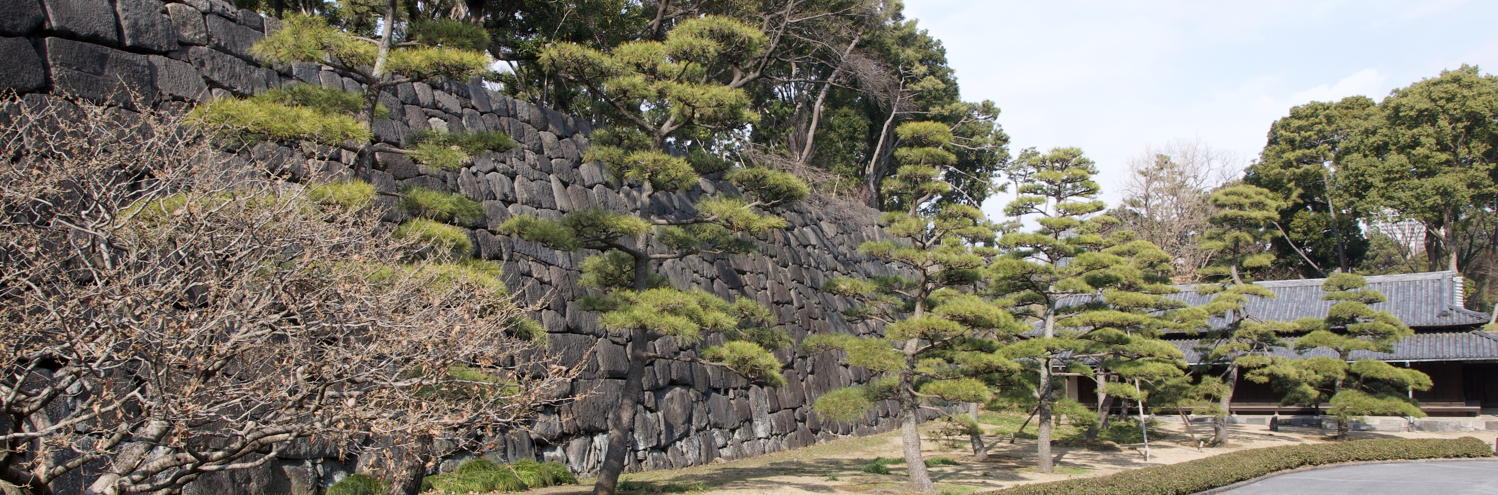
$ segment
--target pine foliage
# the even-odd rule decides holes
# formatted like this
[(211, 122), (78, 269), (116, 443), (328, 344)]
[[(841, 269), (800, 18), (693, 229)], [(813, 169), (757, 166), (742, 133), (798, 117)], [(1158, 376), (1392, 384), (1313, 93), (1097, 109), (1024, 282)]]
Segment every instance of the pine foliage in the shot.
[[(940, 159), (951, 134), (942, 123), (920, 122), (903, 124), (899, 131), (910, 146), (896, 151), (903, 163), (898, 174), (885, 182), (885, 190), (899, 197), (906, 210), (886, 212), (881, 219), (886, 231), (896, 239), (866, 242), (859, 248), (862, 253), (895, 266), (910, 274), (870, 279), (832, 279), (823, 290), (855, 300), (859, 304), (844, 313), (852, 320), (882, 324), (882, 334), (864, 337), (842, 334), (814, 334), (803, 341), (803, 348), (812, 352), (840, 351), (845, 362), (876, 374), (873, 383), (826, 392), (813, 403), (818, 415), (841, 421), (854, 421), (881, 400), (895, 401), (906, 428), (914, 428), (919, 409), (925, 404), (987, 402), (991, 396), (989, 381), (995, 375), (1016, 370), (1018, 365), (997, 352), (1002, 344), (1024, 329), (1000, 305), (972, 293), (994, 251), (974, 246), (993, 243), (997, 229), (977, 208), (953, 204), (933, 206), (933, 202), (951, 186), (939, 180), (938, 167), (948, 162)], [(912, 482), (919, 489), (931, 490), (923, 464), (912, 468)], [(905, 444), (907, 459), (919, 459), (920, 445)]]

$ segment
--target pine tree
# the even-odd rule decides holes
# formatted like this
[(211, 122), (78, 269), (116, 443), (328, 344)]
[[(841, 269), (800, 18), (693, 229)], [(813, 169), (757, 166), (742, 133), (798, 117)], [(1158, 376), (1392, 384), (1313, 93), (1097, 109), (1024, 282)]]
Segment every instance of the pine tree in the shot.
[[(302, 62), (325, 64), (341, 71), (365, 86), (362, 120), (367, 123), (376, 117), (379, 93), (386, 88), (409, 82), (440, 79), (467, 80), (487, 72), (491, 59), (483, 51), (470, 48), (487, 44), (487, 34), (480, 28), (451, 21), (407, 22), (397, 18), (396, 0), (390, 0), (380, 24), (378, 39), (372, 41), (331, 25), (324, 18), (293, 14), (284, 19), (280, 28), (256, 43), (250, 53), (263, 62), (280, 65)], [(404, 39), (397, 40), (396, 24), (403, 27)]]
[[(601, 313), (598, 325), (625, 337), (628, 366), (621, 402), (609, 419), (608, 441), (594, 494), (613, 494), (628, 457), (647, 364), (655, 360), (677, 360), (722, 367), (766, 384), (782, 385), (781, 364), (766, 348), (785, 344), (788, 337), (762, 328), (771, 319), (769, 311), (746, 297), (728, 301), (703, 291), (672, 288), (658, 272), (660, 262), (692, 256), (751, 252), (753, 236), (786, 227), (785, 220), (764, 211), (803, 199), (810, 189), (795, 176), (762, 168), (742, 168), (729, 171), (725, 176), (743, 195), (705, 195), (690, 211), (643, 216), (592, 209), (571, 212), (554, 221), (521, 215), (502, 223), (500, 231), (566, 251), (599, 251), (583, 262), (582, 284), (599, 291), (580, 302)], [(754, 117), (746, 111), (742, 91), (715, 84), (706, 75), (719, 61), (753, 52), (760, 35), (751, 28), (727, 19), (703, 18), (680, 23), (663, 42), (632, 42), (605, 53), (569, 44), (553, 44), (542, 52), (542, 62), (582, 85), (619, 112), (621, 125), (596, 131), (586, 159), (603, 162), (612, 177), (633, 189), (645, 205), (656, 192), (685, 190), (699, 183), (701, 172), (715, 172), (725, 164), (699, 153), (684, 157), (674, 154), (716, 134), (740, 129)], [(709, 334), (725, 335), (727, 343), (702, 350), (700, 356), (651, 354), (650, 343), (667, 336), (682, 344), (700, 343)]]
[[(387, 117), (390, 111), (378, 102), (383, 89), (407, 82), (446, 79), (469, 79), (486, 72), (490, 59), (482, 50), (488, 36), (481, 28), (450, 20), (401, 21), (397, 17), (393, 1), (380, 24), (380, 39), (373, 41), (330, 24), (325, 18), (294, 14), (283, 20), (281, 27), (252, 46), (251, 54), (263, 62), (277, 66), (307, 61), (331, 66), (366, 86), (363, 95), (298, 82), (246, 98), (220, 98), (194, 109), (196, 123), (218, 134), (244, 140), (307, 141), (329, 146), (351, 145), (366, 146), (373, 137), (370, 128), (373, 121)], [(409, 149), (381, 146), (381, 150), (406, 154), (420, 164), (453, 171), (466, 165), (474, 155), (486, 152), (505, 152), (517, 144), (502, 132), (478, 130), (450, 133), (442, 129), (417, 133)], [(396, 40), (395, 24), (401, 24), (400, 41)]]
[(1017, 315), (1023, 315), (1039, 326), (1039, 335), (1013, 346), (1008, 352), (1033, 364), (1036, 377), (1035, 390), (1038, 445), (1038, 471), (1048, 473), (1052, 470), (1051, 446), (1054, 412), (1059, 395), (1055, 371), (1058, 356), (1081, 349), (1083, 342), (1058, 331), (1060, 318), (1083, 311), (1097, 290), (1083, 277), (1089, 264), (1074, 261), (1096, 257), (1106, 243), (1100, 233), (1108, 218), (1094, 215), (1104, 209), (1103, 203), (1095, 199), (1100, 189), (1092, 177), (1096, 172), (1095, 164), (1075, 148), (1055, 148), (1043, 154), (1033, 149), (1022, 151), (1010, 172), (1020, 195), (1005, 208), (1010, 217), (1033, 217), (1038, 227), (1032, 232), (1007, 233), (1000, 238), (1000, 246), (1011, 250), (1008, 256), (997, 259), (991, 266), (993, 293), (1008, 296)]
[(1086, 284), (1093, 288), (1091, 300), (1081, 306), (1080, 311), (1058, 319), (1057, 324), (1069, 338), (1080, 340), (1077, 350), (1062, 365), (1094, 380), (1098, 390), (1097, 420), (1087, 429), (1086, 438), (1093, 441), (1099, 431), (1106, 428), (1114, 397), (1133, 401), (1138, 407), (1143, 408), (1153, 387), (1184, 375), (1185, 364), (1181, 350), (1161, 338), (1164, 332), (1178, 328), (1181, 316), (1177, 311), (1185, 304), (1165, 296), (1177, 290), (1169, 284), (1172, 271), (1172, 257), (1150, 242), (1133, 238), (1131, 232), (1123, 231), (1109, 238), (1110, 246), (1097, 253), (1082, 253), (1072, 260)]
[(1369, 287), (1363, 276), (1340, 273), (1327, 278), (1322, 287), (1324, 300), (1334, 301), (1325, 319), (1308, 318), (1297, 322), (1298, 329), (1309, 332), (1294, 340), (1296, 350), (1325, 349), (1335, 353), (1336, 357), (1314, 357), (1302, 359), (1278, 359), (1260, 372), (1290, 386), (1287, 401), (1308, 404), (1329, 403), (1328, 413), (1337, 420), (1337, 437), (1345, 437), (1353, 421), (1364, 415), (1394, 415), (1420, 417), (1425, 415), (1409, 394), (1413, 390), (1425, 390), (1433, 386), (1430, 378), (1420, 371), (1399, 367), (1374, 359), (1351, 360), (1355, 351), (1392, 352), (1395, 342), (1413, 335), (1413, 331), (1390, 312), (1371, 309), (1369, 305), (1384, 302), (1387, 298), (1380, 292)]
[(1247, 276), (1248, 272), (1270, 266), (1274, 258), (1267, 244), (1275, 235), (1270, 229), (1282, 205), (1277, 195), (1256, 186), (1238, 185), (1218, 190), (1210, 197), (1211, 205), (1219, 211), (1208, 220), (1212, 227), (1202, 236), (1201, 249), (1217, 252), (1211, 266), (1201, 271), (1207, 282), (1196, 287), (1197, 292), (1213, 298), (1198, 308), (1218, 322), (1204, 334), (1200, 342), (1204, 363), (1212, 369), (1221, 366), (1221, 376), (1203, 378), (1200, 383), (1201, 393), (1217, 399), (1217, 407), (1207, 409), (1214, 417), (1213, 445), (1222, 445), (1228, 441), (1227, 418), (1231, 412), (1231, 400), (1243, 369), (1259, 368), (1268, 364), (1267, 351), (1282, 344), (1280, 335), (1289, 330), (1287, 323), (1261, 320), (1245, 310), (1251, 298), (1275, 298), (1274, 292), (1252, 282)]
[(905, 209), (887, 212), (881, 217), (887, 232), (898, 240), (869, 241), (859, 251), (904, 269), (904, 274), (866, 280), (841, 278), (831, 281), (825, 290), (855, 299), (861, 304), (848, 312), (853, 319), (882, 323), (882, 333), (862, 337), (845, 334), (821, 334), (808, 337), (802, 345), (812, 351), (843, 350), (846, 363), (870, 370), (878, 377), (868, 384), (831, 391), (816, 400), (814, 407), (818, 414), (844, 421), (858, 420), (879, 400), (893, 400), (900, 411), (903, 452), (910, 475), (909, 488), (924, 494), (935, 491), (921, 455), (919, 427), (921, 407), (929, 402), (986, 402), (991, 392), (980, 376), (1018, 367), (1015, 363), (997, 354), (998, 343), (1021, 329), (1003, 308), (972, 293), (994, 249), (973, 247), (977, 243), (994, 241), (995, 228), (976, 207), (950, 204), (927, 209), (951, 187), (938, 179), (941, 167), (952, 163), (956, 157), (942, 148), (951, 142), (951, 130), (938, 122), (913, 122), (900, 125), (896, 132), (904, 146), (894, 152), (903, 166), (884, 183), (885, 192), (898, 196)]

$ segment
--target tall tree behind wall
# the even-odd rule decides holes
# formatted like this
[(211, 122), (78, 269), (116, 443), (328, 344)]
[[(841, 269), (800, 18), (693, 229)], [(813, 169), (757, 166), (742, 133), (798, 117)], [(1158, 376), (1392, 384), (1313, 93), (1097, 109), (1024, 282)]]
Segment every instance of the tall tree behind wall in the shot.
[(1276, 223), (1279, 234), (1274, 240), (1277, 266), (1293, 269), (1305, 277), (1323, 277), (1334, 271), (1348, 272), (1357, 267), (1367, 252), (1369, 243), (1359, 223), (1367, 214), (1341, 179), (1355, 134), (1364, 131), (1375, 108), (1373, 100), (1355, 95), (1336, 102), (1312, 102), (1292, 108), (1289, 115), (1271, 124), (1266, 145), (1257, 161), (1245, 173), (1244, 182), (1276, 192), (1284, 202)]
[[(1476, 66), (1464, 66), (1395, 90), (1380, 103), (1366, 132), (1356, 133), (1354, 154), (1346, 161), (1346, 188), (1367, 212), (1388, 209), (1400, 218), (1417, 221), (1426, 229), (1425, 252), (1432, 267), (1459, 271), (1483, 287), (1490, 285), (1489, 270), (1482, 261), (1491, 259), (1498, 239), (1498, 126), (1498, 76), (1483, 74)], [(1477, 290), (1479, 302), (1490, 290)]]

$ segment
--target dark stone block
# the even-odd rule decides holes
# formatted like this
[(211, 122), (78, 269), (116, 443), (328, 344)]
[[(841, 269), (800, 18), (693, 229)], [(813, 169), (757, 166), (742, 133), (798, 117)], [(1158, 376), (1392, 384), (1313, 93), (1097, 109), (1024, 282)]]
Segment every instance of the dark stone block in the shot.
[(191, 64), (162, 56), (152, 55), (147, 58), (153, 69), (156, 85), (164, 94), (194, 101), (205, 99), (208, 94), (208, 89), (195, 67)]
[(52, 69), (52, 78), (55, 91), (88, 99), (95, 102), (127, 106), (138, 96), (140, 103), (148, 106), (154, 104), (156, 97), (152, 67), (143, 56), (88, 43), (56, 38), (47, 38), (45, 42), (48, 64)]
[(403, 123), (390, 119), (376, 119), (371, 124), (371, 129), (377, 139), (382, 142), (399, 145), (404, 143), (409, 134), (409, 130)]
[(47, 17), (47, 27), (52, 30), (73, 35), (82, 38), (112, 42), (117, 42), (119, 38), (114, 9), (108, 0), (44, 0)]
[(217, 15), (207, 15), (205, 19), (210, 42), (211, 45), (239, 56), (248, 56), (250, 47), (257, 41), (263, 37), (262, 33), (231, 20)]
[(203, 14), (197, 9), (185, 4), (172, 3), (166, 6), (171, 22), (175, 28), (178, 42), (182, 44), (195, 45), (206, 45), (208, 41), (208, 35)]
[(273, 72), (254, 66), (236, 57), (205, 47), (196, 46), (189, 49), (188, 58), (207, 80), (213, 84), (227, 88), (238, 94), (254, 94), (269, 87)]
[(164, 12), (164, 6), (160, 0), (116, 0), (116, 10), (119, 17), (123, 41), (126, 46), (153, 51), (166, 52), (177, 49), (177, 34), (172, 22)]
[(607, 378), (622, 378), (627, 375), (629, 364), (625, 347), (605, 339), (600, 339), (594, 349), (601, 376)]
[(0, 16), (0, 35), (13, 35), (29, 33), (39, 27), (46, 19), (38, 0), (0, 0)]
[(249, 9), (239, 9), (237, 19), (238, 23), (256, 31), (265, 32), (265, 19), (258, 13)]
[(621, 380), (578, 380), (576, 387), (578, 396), (582, 397), (572, 403), (576, 423), (580, 431), (607, 431), (608, 417), (619, 407), (621, 391), (623, 388)]
[(433, 91), (433, 97), (438, 107), (444, 111), (451, 114), (461, 114), (463, 109), (458, 100), (454, 95), (444, 91)]
[(6, 61), (6, 66), (4, 70), (0, 70), (0, 89), (9, 89), (24, 93), (45, 88), (46, 84), (46, 68), (37, 52), (28, 39), (21, 38), (0, 38), (0, 60)]

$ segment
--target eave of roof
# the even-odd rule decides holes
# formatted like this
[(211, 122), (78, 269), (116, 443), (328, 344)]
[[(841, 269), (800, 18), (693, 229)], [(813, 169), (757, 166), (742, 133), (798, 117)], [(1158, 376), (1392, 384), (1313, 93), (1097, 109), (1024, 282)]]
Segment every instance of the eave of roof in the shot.
[[(1484, 331), (1420, 333), (1397, 342), (1392, 353), (1356, 351), (1350, 356), (1352, 360), (1369, 359), (1395, 362), (1408, 361), (1412, 362), (1433, 361), (1498, 361), (1498, 336)], [(1279, 346), (1270, 352), (1272, 356), (1289, 358), (1336, 357), (1330, 350), (1320, 348), (1301, 351)], [(1184, 352), (1189, 363), (1200, 365), (1202, 352), (1200, 340), (1192, 339), (1170, 339), (1169, 341)]]

